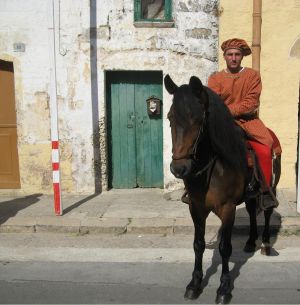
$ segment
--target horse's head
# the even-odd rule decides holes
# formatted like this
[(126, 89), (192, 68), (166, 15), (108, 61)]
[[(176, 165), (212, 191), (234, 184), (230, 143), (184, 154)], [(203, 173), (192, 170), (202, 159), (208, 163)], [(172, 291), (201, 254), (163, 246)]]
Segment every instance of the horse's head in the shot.
[(200, 80), (200, 79), (194, 76), (191, 77), (188, 85), (183, 85), (179, 87), (174, 83), (168, 74), (164, 79), (165, 87), (169, 93), (173, 95), (173, 102), (168, 114), (168, 118), (170, 122), (172, 137), (172, 160), (170, 168), (175, 177), (183, 179), (193, 174), (195, 166), (195, 160), (197, 156), (197, 147), (203, 135), (206, 112), (208, 105), (208, 97)]

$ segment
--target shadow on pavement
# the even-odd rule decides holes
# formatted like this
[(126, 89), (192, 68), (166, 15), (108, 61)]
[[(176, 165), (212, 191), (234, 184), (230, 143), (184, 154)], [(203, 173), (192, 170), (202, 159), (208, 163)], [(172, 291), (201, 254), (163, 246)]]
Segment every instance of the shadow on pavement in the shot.
[[(233, 251), (229, 262), (233, 263), (233, 267), (230, 272), (232, 282), (231, 293), (234, 289), (234, 283), (241, 273), (241, 269), (247, 262), (250, 258), (254, 256), (257, 251), (261, 252), (260, 251), (261, 243), (262, 242), (261, 238), (263, 226), (258, 224), (258, 233), (259, 237), (256, 243), (256, 248), (255, 252), (247, 253), (242, 250), (248, 238), (248, 231), (240, 236), (244, 237), (242, 246), (234, 232), (237, 232), (234, 230), (232, 237), (232, 241)], [(202, 282), (202, 291), (208, 284), (211, 276), (218, 272), (218, 266), (223, 264), (221, 262), (221, 257), (219, 253), (220, 234), (218, 234), (217, 240), (207, 245), (206, 244), (206, 248), (214, 250), (211, 265), (207, 270)], [(271, 226), (270, 229), (270, 243), (271, 249), (270, 256), (278, 256), (279, 254), (274, 248), (281, 226), (281, 220), (279, 225)], [(246, 208), (242, 208), (237, 210), (236, 217), (248, 215), (247, 214)], [(274, 210), (270, 220), (272, 225), (272, 218), (281, 219), (280, 214)], [(239, 253), (238, 255), (235, 253)]]
[(44, 194), (38, 193), (34, 194), (9, 200), (0, 202), (0, 225), (4, 223), (10, 218), (15, 216), (19, 211), (29, 207), (30, 206), (40, 201), (40, 197)]
[(82, 199), (79, 201), (64, 209), (63, 210), (63, 214), (66, 214), (72, 211), (72, 210), (77, 208), (88, 201), (100, 195), (97, 193), (94, 194)]

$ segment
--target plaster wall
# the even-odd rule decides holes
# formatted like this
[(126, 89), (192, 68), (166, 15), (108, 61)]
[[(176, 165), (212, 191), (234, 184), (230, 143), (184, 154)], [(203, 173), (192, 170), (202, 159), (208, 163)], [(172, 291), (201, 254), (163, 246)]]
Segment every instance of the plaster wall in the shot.
[[(296, 176), (295, 167), (297, 159), (298, 108), (299, 94), (300, 50), (300, 0), (291, 0), (264, 0), (262, 7), (261, 66), (261, 74), (263, 85), (263, 89), (261, 97), (260, 117), (278, 136), (281, 142), (283, 151), (282, 158), (282, 174), (279, 187), (284, 188), (295, 188), (296, 184)], [(221, 42), (232, 37), (239, 37), (245, 39), (251, 46), (252, 38), (252, 1), (226, 0), (219, 0), (220, 17), (219, 40)], [(252, 67), (251, 56), (244, 58), (243, 65)], [(219, 69), (224, 68), (224, 61), (220, 50), (219, 55)]]
[[(27, 1), (17, 0), (2, 0), (0, 12), (0, 58), (14, 63), (18, 142), (18, 149), (20, 166), (21, 190), (0, 190), (1, 194), (52, 193), (52, 176), (49, 97), (50, 77), (48, 20), (49, 14), (49, 1), (31, 0)], [(91, 122), (92, 111), (90, 93), (91, 91), (89, 45), (81, 44), (78, 35), (89, 28), (89, 12), (88, 1), (61, 1), (62, 5), (59, 12), (58, 1), (55, 1), (57, 81), (59, 131), (61, 155), (61, 184), (63, 192), (82, 193), (90, 193), (94, 191), (93, 156), (92, 136), (93, 130)], [(22, 43), (25, 47), (24, 52), (19, 52), (14, 49), (14, 43)], [(61, 31), (58, 30), (59, 15)]]
[[(198, 75), (205, 84), (209, 75), (217, 69), (218, 14), (217, 0), (173, 1), (174, 28), (138, 28), (133, 25), (133, 0), (95, 1), (54, 0), (55, 6), (55, 21), (58, 110), (61, 163), (62, 193), (94, 193), (96, 183), (101, 191), (107, 188), (107, 157), (105, 75), (106, 71), (116, 70), (160, 70), (165, 75), (169, 73), (177, 84), (187, 83), (191, 75)], [(21, 184), (21, 190), (0, 190), (0, 193), (31, 193), (35, 192), (52, 193), (51, 147), (49, 98), (50, 78), (48, 18), (51, 1), (29, 0), (2, 0), (0, 12), (0, 58), (14, 62), (17, 118)], [(173, 189), (182, 184), (170, 174), (169, 167), (171, 156), (171, 139), (169, 125), (166, 116), (171, 103), (171, 98), (164, 89), (163, 95), (164, 105), (163, 121), (164, 137), (164, 188)], [(14, 43), (24, 43), (25, 52), (16, 52), (13, 47)], [(95, 149), (98, 144), (100, 150)]]
[[(98, 65), (100, 117), (100, 122), (105, 121), (105, 71), (116, 70), (158, 70), (163, 71), (163, 75), (170, 74), (174, 81), (178, 84), (188, 83), (190, 76), (197, 75), (206, 83), (208, 77), (216, 68), (217, 57), (218, 19), (217, 1), (173, 1), (173, 8), (174, 28), (138, 28), (133, 25), (133, 1), (128, 0), (122, 1), (106, 1), (102, 2), (101, 7), (97, 8), (98, 16), (97, 21), (98, 55), (99, 67)], [(174, 189), (182, 185), (181, 180), (177, 180), (171, 175), (169, 167), (171, 159), (171, 139), (169, 123), (166, 117), (173, 98), (163, 89), (163, 121), (164, 143), (163, 147), (164, 169), (164, 185), (166, 189)], [(106, 149), (102, 145), (101, 152), (101, 161), (106, 160)], [(101, 138), (105, 139), (106, 132), (104, 123), (100, 131)], [(102, 174), (107, 173), (103, 167)], [(102, 162), (102, 167), (106, 166), (105, 162)], [(105, 140), (101, 141), (105, 145)]]

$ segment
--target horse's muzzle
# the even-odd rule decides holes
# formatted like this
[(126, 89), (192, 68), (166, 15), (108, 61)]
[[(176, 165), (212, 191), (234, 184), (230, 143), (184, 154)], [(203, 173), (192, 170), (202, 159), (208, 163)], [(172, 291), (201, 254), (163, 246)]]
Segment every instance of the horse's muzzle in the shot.
[(186, 178), (190, 175), (192, 174), (193, 166), (193, 160), (191, 159), (181, 159), (179, 160), (173, 160), (170, 165), (170, 169), (173, 175), (177, 178), (182, 179)]

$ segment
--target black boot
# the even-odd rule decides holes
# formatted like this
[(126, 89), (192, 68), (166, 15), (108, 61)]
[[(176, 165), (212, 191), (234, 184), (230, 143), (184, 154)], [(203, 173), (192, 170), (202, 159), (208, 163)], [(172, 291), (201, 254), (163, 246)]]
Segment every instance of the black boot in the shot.
[(257, 197), (260, 193), (260, 188), (259, 184), (256, 180), (252, 180), (247, 186), (245, 190), (245, 196), (244, 201), (249, 201), (249, 200)]

